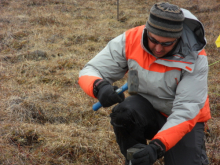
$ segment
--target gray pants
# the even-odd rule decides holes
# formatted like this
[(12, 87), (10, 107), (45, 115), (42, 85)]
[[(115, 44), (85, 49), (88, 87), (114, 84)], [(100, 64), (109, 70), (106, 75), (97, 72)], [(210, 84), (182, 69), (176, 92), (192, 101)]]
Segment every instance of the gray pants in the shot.
[[(149, 102), (149, 101), (139, 95), (129, 96), (125, 101), (115, 106), (112, 111), (110, 115), (111, 119), (111, 123), (113, 126), (116, 137), (116, 140), (120, 148), (122, 154), (126, 157), (127, 153), (127, 149), (138, 143), (146, 144), (146, 139), (152, 139), (157, 132), (159, 131), (166, 121), (166, 117), (162, 115), (156, 110), (153, 107)], [(208, 165), (208, 160), (205, 149), (204, 134), (204, 123), (197, 123), (191, 132), (187, 133), (176, 145), (166, 152), (164, 157), (165, 165)]]

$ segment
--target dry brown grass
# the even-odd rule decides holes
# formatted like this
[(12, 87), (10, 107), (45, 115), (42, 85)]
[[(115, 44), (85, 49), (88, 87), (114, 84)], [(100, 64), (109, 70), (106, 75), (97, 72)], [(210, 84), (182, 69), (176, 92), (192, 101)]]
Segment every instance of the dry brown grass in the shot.
[[(117, 21), (117, 9), (116, 0), (33, 0), (0, 0), (0, 90), (0, 164), (67, 164), (123, 164), (124, 160), (116, 143), (115, 138), (109, 119), (111, 108), (101, 109), (94, 113), (91, 107), (96, 100), (86, 95), (80, 88), (78, 84), (78, 74), (86, 62), (99, 52), (110, 40), (128, 29), (140, 25), (145, 24), (149, 9), (156, 1), (134, 0), (129, 1), (120, 0), (120, 21)], [(196, 0), (178, 0), (174, 2), (181, 7), (190, 9), (204, 24), (208, 43), (206, 48), (210, 64), (220, 59), (220, 52), (216, 47), (214, 43), (220, 33), (220, 2), (215, 0), (201, 2)], [(219, 63), (210, 66), (209, 79), (209, 91), (212, 114), (213, 118), (208, 123), (212, 133), (207, 137), (207, 152), (212, 165), (220, 165), (220, 90)], [(124, 79), (115, 84), (120, 85), (124, 83)], [(158, 165), (163, 163), (157, 161)]]

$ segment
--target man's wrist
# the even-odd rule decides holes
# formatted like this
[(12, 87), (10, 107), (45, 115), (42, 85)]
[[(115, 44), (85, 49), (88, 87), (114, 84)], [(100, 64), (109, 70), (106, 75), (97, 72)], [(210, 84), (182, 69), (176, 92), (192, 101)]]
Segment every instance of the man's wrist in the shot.
[(95, 80), (95, 82), (93, 84), (93, 93), (96, 98), (97, 98), (98, 93), (101, 88), (105, 85), (107, 85), (111, 84), (107, 81), (103, 79), (99, 79)]
[(164, 144), (158, 139), (155, 139), (153, 140), (148, 144), (153, 145), (157, 152), (157, 157), (159, 158), (163, 157), (166, 151), (166, 148)]

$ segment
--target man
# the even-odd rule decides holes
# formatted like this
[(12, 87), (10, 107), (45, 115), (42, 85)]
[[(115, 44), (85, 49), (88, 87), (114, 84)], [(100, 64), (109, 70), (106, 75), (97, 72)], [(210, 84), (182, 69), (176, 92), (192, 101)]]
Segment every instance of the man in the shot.
[[(110, 115), (116, 138), (118, 144), (122, 153), (126, 159), (127, 149), (132, 147), (141, 149), (141, 151), (134, 153), (132, 163), (134, 165), (150, 165), (163, 156), (166, 165), (201, 165), (208, 164), (208, 159), (205, 151), (204, 138), (204, 123), (211, 118), (210, 114), (209, 103), (207, 92), (207, 83), (208, 65), (206, 53), (204, 49), (206, 42), (203, 25), (196, 17), (187, 10), (178, 8), (178, 6), (167, 3), (157, 3), (151, 8), (149, 17), (146, 25), (133, 28), (129, 30), (110, 41), (106, 47), (96, 56), (86, 64), (79, 74), (79, 83), (83, 90), (89, 95), (98, 99), (105, 108), (119, 102), (113, 109)], [(117, 95), (115, 91), (116, 87), (112, 87), (112, 83), (122, 78), (130, 68), (138, 71), (139, 79), (139, 87), (137, 95), (130, 96), (125, 99), (123, 94)], [(151, 139), (150, 143), (146, 145), (146, 139)]]

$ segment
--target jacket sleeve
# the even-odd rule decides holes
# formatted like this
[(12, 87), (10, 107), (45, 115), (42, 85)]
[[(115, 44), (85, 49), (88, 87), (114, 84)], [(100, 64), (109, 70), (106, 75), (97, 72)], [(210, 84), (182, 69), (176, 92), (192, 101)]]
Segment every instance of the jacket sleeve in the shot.
[(172, 113), (167, 119), (167, 121), (159, 132), (155, 136), (153, 139), (157, 139), (161, 140), (166, 147), (166, 150), (168, 150), (174, 146), (184, 135), (191, 131), (197, 122), (202, 122), (198, 120), (200, 120), (204, 114), (208, 116), (205, 117), (211, 119), (209, 106), (207, 92), (207, 83), (208, 67), (207, 56), (199, 55), (195, 63), (195, 67), (192, 73), (185, 71), (182, 78), (177, 87), (175, 99), (173, 104)]
[(84, 66), (84, 67), (79, 73), (79, 78), (78, 82), (81, 87), (89, 96), (94, 97), (93, 92), (93, 84), (96, 79), (104, 79), (112, 83), (122, 78), (125, 74), (127, 70), (127, 61), (125, 55), (125, 33), (123, 33), (109, 42), (105, 48), (100, 52)]

